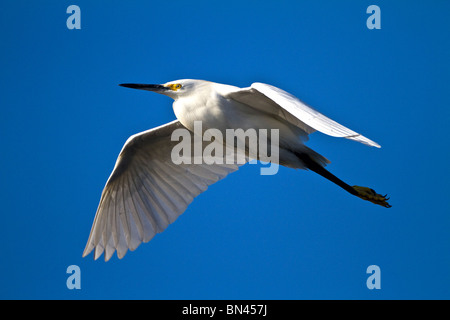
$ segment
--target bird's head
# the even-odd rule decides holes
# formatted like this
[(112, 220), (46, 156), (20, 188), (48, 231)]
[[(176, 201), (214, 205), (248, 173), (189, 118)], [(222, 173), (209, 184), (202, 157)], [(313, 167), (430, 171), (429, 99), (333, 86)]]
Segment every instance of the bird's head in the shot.
[(202, 80), (185, 79), (181, 80), (171, 81), (164, 84), (142, 84), (128, 83), (120, 84), (120, 86), (130, 88), (150, 91), (166, 95), (174, 99), (178, 99), (179, 97), (188, 95), (193, 92), (204, 84), (209, 82)]

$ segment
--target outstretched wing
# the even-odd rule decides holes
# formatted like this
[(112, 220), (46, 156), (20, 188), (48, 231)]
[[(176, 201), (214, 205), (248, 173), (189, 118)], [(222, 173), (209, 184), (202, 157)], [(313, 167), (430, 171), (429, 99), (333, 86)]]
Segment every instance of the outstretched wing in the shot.
[(83, 253), (83, 257), (95, 249), (95, 260), (105, 252), (105, 261), (109, 260), (116, 250), (119, 258), (123, 257), (128, 249), (135, 250), (141, 243), (150, 241), (156, 233), (162, 232), (182, 214), (195, 197), (204, 191), (212, 184), (238, 169), (238, 165), (232, 164), (174, 164), (171, 157), (172, 148), (180, 142), (171, 140), (172, 131), (185, 127), (177, 120), (164, 125), (132, 136), (128, 139), (119, 155), (113, 171), (106, 184), (103, 191), (86, 247)]
[(245, 88), (227, 93), (227, 97), (234, 99), (249, 106), (270, 114), (276, 115), (302, 129), (307, 133), (311, 133), (316, 130), (328, 135), (336, 137), (342, 137), (360, 142), (367, 145), (380, 148), (379, 144), (344, 126), (327, 117), (309, 106), (294, 96), (287, 92), (271, 85), (260, 83), (253, 83), (250, 88)]

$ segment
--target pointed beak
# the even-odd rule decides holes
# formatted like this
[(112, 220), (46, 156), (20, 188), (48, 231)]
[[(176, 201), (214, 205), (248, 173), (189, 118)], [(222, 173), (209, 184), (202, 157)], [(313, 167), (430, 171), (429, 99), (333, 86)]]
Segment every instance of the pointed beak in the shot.
[(171, 89), (159, 84), (137, 84), (129, 83), (125, 83), (123, 84), (119, 84), (120, 86), (130, 88), (144, 90), (151, 91), (159, 93), (163, 93)]

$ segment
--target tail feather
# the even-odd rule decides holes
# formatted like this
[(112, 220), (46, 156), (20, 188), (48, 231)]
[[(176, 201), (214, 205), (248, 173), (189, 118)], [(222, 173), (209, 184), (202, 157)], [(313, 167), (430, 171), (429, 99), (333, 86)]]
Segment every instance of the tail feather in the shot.
[[(296, 154), (302, 162), (306, 162), (304, 161), (305, 154), (306, 155), (313, 161), (317, 164), (323, 167), (324, 167), (332, 162), (320, 154), (310, 148), (304, 145), (301, 152), (296, 152)], [(305, 167), (308, 168), (308, 167), (307, 163), (305, 163)]]

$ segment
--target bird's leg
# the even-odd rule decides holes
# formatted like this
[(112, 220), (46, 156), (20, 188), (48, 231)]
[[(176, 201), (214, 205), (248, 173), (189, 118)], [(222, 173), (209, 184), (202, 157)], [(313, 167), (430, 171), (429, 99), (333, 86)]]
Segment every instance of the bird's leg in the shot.
[(386, 198), (387, 195), (382, 196), (382, 195), (376, 193), (373, 189), (366, 187), (356, 186), (356, 185), (352, 187), (357, 192), (357, 196), (363, 199), (382, 206), (389, 208), (392, 206), (387, 202), (390, 198)]
[(351, 186), (346, 183), (331, 173), (312, 159), (308, 154), (303, 153), (297, 155), (301, 161), (305, 164), (306, 168), (313, 171), (336, 184), (351, 194), (356, 196), (362, 199), (387, 208), (392, 206), (386, 201), (390, 199), (376, 193), (373, 189), (365, 187), (355, 186)]

